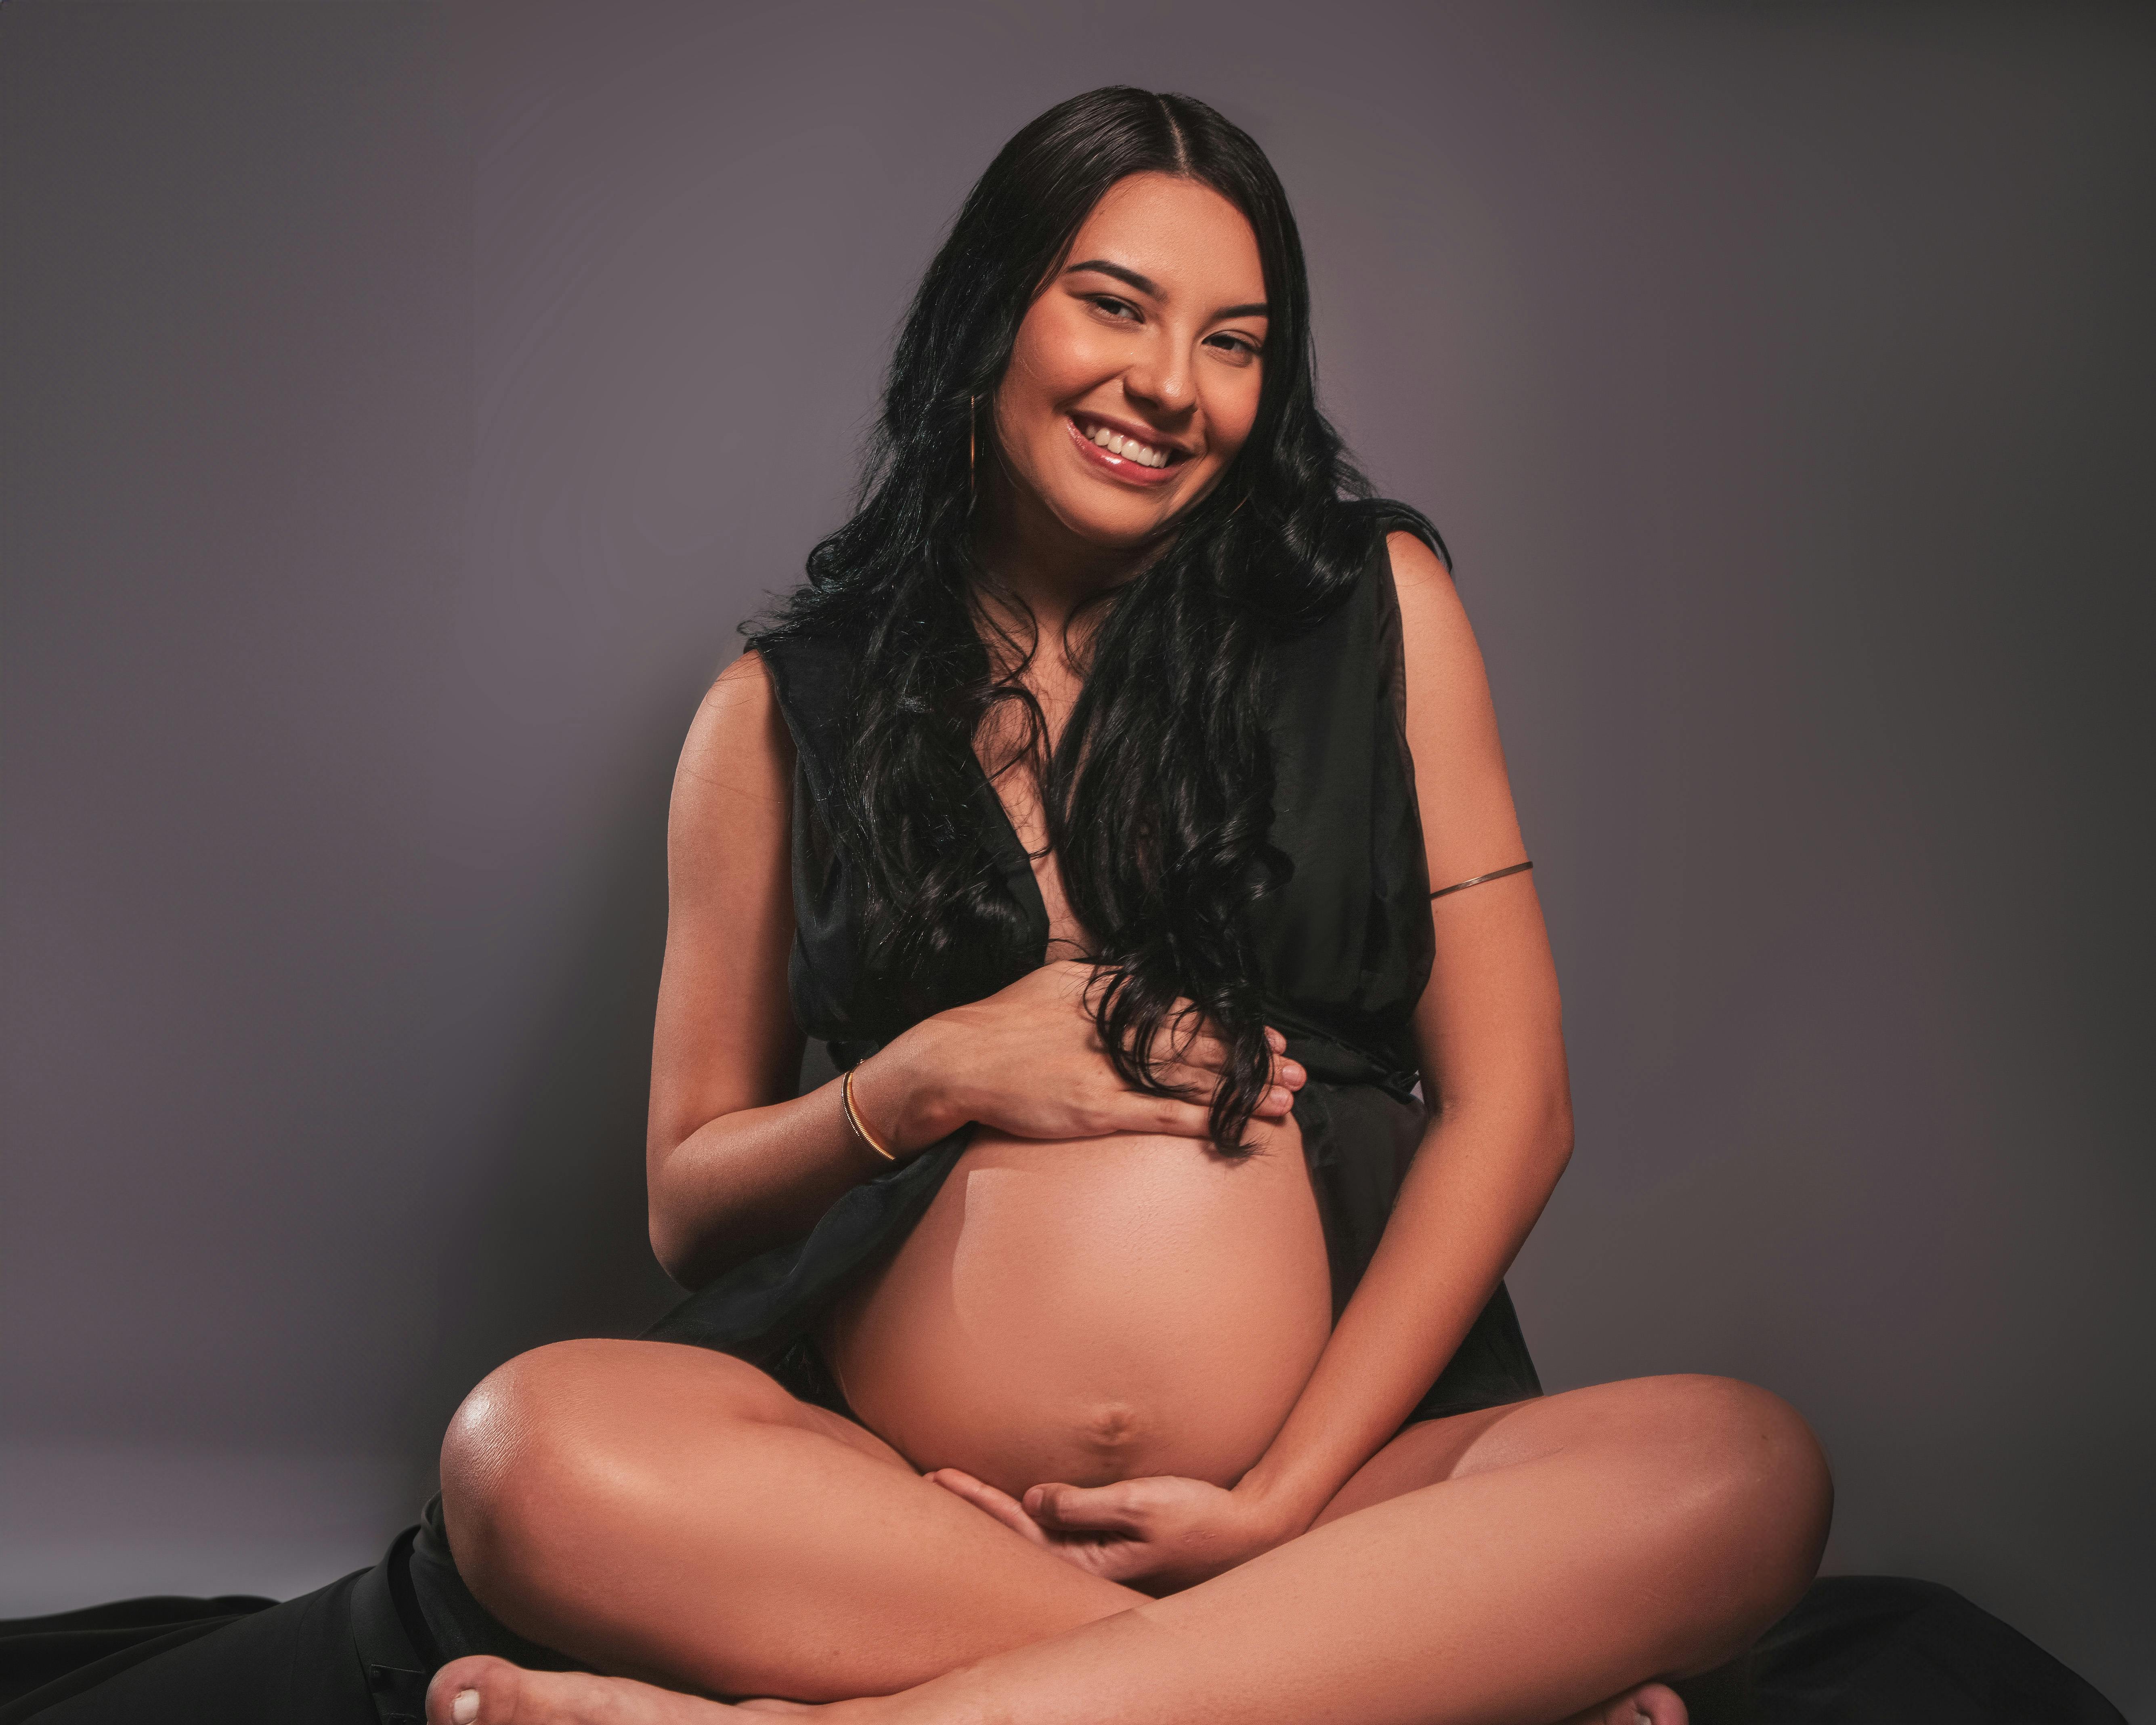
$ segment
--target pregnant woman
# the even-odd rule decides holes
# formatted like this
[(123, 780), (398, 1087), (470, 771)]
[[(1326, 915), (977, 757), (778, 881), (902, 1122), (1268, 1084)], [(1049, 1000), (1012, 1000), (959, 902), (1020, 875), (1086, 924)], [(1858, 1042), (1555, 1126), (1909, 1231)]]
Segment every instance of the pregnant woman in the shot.
[[(1541, 1394), (1502, 1281), (1572, 1147), (1558, 991), (1477, 650), (1435, 533), (1413, 511), (1373, 501), (1316, 406), (1305, 267), (1282, 189), (1253, 141), (1199, 102), (1117, 88), (1068, 101), (1021, 131), (968, 197), (900, 336), (865, 501), (697, 714), (677, 776), (648, 1158), (652, 1240), (691, 1296), (645, 1340), (560, 1343), (510, 1362), (471, 1393), (444, 1442), (442, 1500), (412, 1558), (415, 1605), (446, 1656), (426, 1697), (435, 1725), (715, 1720), (734, 1707), (920, 1721), (1681, 1722), (1683, 1704), (1660, 1681), (1726, 1661), (1799, 1596), (1822, 1549), (1831, 1492), (1817, 1445), (1785, 1404), (1738, 1382), (1687, 1376)], [(844, 1076), (796, 1095), (804, 1035), (824, 1040)]]

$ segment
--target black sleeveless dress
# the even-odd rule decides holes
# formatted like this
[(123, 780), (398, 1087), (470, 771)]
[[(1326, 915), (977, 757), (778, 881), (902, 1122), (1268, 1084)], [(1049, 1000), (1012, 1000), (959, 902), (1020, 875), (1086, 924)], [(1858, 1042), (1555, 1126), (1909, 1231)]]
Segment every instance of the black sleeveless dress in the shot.
[[(1403, 723), (1404, 687), (1399, 619), (1383, 529), (1378, 530), (1359, 577), (1328, 615), (1270, 651), (1268, 736), (1276, 776), (1271, 841), (1291, 867), (1285, 886), (1261, 902), (1254, 931), (1268, 1019), (1310, 1075), (1294, 1105), (1327, 1240), (1336, 1318), (1369, 1262), (1424, 1127), (1409, 1022), (1430, 970), (1433, 937), (1420, 819)], [(841, 1070), (866, 1057), (915, 1022), (891, 989), (877, 988), (864, 973), (861, 882), (825, 819), (844, 756), (844, 723), (857, 660), (844, 641), (772, 637), (757, 640), (797, 750), (792, 869), (798, 932), (789, 967), (790, 999), (803, 1030), (826, 1042)], [(844, 1411), (808, 1334), (817, 1318), (860, 1267), (903, 1240), (963, 1153), (963, 1131), (841, 1196), (805, 1237), (739, 1266), (685, 1301), (648, 1332), (651, 1337), (711, 1347), (762, 1365), (802, 1398)], [(1464, 1412), (1541, 1393), (1509, 1296), (1501, 1285), (1410, 1420)], [(975, 763), (973, 809), (982, 841), (1022, 916), (1031, 949), (1045, 957), (1050, 923), (1029, 859), (993, 788)]]

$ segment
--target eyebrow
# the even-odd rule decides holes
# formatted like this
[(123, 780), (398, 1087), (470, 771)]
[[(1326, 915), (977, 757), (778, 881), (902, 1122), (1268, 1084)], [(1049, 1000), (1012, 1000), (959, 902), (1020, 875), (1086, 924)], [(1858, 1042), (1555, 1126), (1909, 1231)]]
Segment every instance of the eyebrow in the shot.
[[(1152, 280), (1135, 270), (1106, 259), (1096, 259), (1068, 265), (1064, 274), (1091, 271), (1103, 274), (1127, 284), (1137, 290), (1157, 300), (1167, 297)], [(1214, 315), (1220, 318), (1269, 316), (1269, 307), (1264, 301), (1224, 308)]]

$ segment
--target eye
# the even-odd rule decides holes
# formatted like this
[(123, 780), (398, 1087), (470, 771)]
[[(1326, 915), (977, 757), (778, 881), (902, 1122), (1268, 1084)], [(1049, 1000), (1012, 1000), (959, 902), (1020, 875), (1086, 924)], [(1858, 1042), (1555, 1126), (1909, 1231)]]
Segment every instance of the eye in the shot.
[(1129, 302), (1116, 296), (1103, 294), (1087, 296), (1090, 302), (1098, 310), (1117, 321), (1137, 321), (1141, 320), (1138, 310)]
[(1262, 347), (1249, 337), (1234, 331), (1221, 331), (1206, 338), (1206, 345), (1240, 363), (1247, 363), (1260, 357)]

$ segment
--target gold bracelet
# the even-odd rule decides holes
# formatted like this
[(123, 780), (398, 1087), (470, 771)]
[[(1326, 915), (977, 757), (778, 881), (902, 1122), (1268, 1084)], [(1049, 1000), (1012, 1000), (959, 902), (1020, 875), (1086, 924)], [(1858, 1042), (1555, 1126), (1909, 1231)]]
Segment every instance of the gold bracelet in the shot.
[(842, 1106), (848, 1125), (855, 1136), (868, 1147), (887, 1162), (896, 1163), (896, 1155), (870, 1133), (859, 1115), (852, 1094), (854, 1069), (849, 1069), (841, 1078)]

